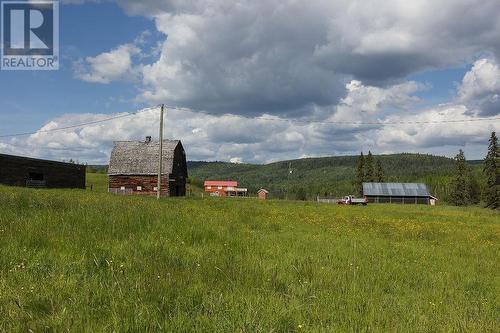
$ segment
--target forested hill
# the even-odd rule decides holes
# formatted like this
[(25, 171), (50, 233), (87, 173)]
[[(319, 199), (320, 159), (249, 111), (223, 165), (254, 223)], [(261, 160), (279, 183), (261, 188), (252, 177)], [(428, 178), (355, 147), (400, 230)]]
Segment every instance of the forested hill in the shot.
[[(188, 162), (189, 176), (193, 182), (200, 184), (204, 180), (237, 180), (241, 186), (248, 187), (251, 192), (264, 188), (270, 190), (275, 197), (285, 197), (287, 192), (290, 197), (294, 197), (299, 193), (305, 193), (310, 199), (318, 195), (338, 196), (345, 195), (355, 192), (353, 184), (355, 175), (358, 156), (340, 156), (336, 157), (309, 158), (289, 161), (283, 161), (265, 165), (243, 164), (235, 164), (224, 162)], [(423, 182), (428, 184), (434, 195), (446, 196), (447, 186), (454, 171), (454, 160), (449, 158), (420, 154), (396, 154), (375, 156), (375, 160), (379, 159), (384, 169), (386, 177), (385, 181), (404, 182)], [(288, 171), (290, 163), (293, 171), (290, 175)]]

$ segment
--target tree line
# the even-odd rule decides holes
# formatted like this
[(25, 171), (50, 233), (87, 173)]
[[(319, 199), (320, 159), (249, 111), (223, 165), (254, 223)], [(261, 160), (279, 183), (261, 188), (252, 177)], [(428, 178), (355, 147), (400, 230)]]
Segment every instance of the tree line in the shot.
[[(483, 202), (485, 206), (494, 209), (500, 209), (500, 150), (498, 138), (495, 132), (493, 131), (489, 140), (488, 152), (483, 162), (483, 167), (481, 172), (473, 172), (473, 168), (468, 164), (463, 151), (461, 149), (454, 159), (454, 168), (451, 172), (451, 182), (449, 183), (443, 179), (441, 183), (445, 187), (449, 188), (449, 195), (446, 195), (446, 201), (454, 205), (461, 206), (479, 204)], [(384, 182), (386, 177), (379, 157), (375, 160), (370, 150), (366, 156), (362, 152), (358, 158), (354, 185), (359, 195), (363, 195), (363, 191), (362, 184), (366, 182)], [(438, 170), (433, 170), (432, 175)]]
[(483, 177), (485, 180), (482, 184), (472, 172), (471, 168), (467, 163), (466, 159), (461, 149), (455, 158), (455, 174), (453, 178), (451, 186), (450, 203), (459, 206), (478, 204), (482, 199), (487, 207), (494, 209), (500, 208), (500, 149), (497, 134), (493, 131), (489, 140), (488, 152), (484, 160), (483, 167)]
[(362, 184), (366, 182), (384, 182), (385, 178), (384, 171), (380, 159), (375, 160), (370, 150), (367, 156), (365, 157), (362, 151), (359, 157), (357, 164), (355, 185), (359, 195), (363, 195), (363, 189)]

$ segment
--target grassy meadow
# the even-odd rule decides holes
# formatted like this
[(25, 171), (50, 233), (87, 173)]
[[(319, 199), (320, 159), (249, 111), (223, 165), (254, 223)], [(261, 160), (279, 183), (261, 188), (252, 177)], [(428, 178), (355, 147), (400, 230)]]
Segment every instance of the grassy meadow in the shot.
[[(116, 196), (105, 193), (95, 186), (96, 191), (62, 190), (33, 190), (18, 188), (0, 187), (0, 332), (54, 332), (71, 331), (102, 332), (385, 332), (498, 332), (500, 325), (500, 213), (478, 208), (375, 205), (364, 207), (347, 207), (300, 202), (182, 198), (157, 201), (153, 198)], [(97, 184), (102, 178), (88, 179)]]

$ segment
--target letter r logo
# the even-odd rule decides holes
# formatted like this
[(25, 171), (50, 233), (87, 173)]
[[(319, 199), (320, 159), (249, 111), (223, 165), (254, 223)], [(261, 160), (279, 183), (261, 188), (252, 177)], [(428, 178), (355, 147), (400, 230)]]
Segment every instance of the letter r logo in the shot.
[(54, 55), (55, 33), (55, 27), (54, 6), (56, 3), (52, 1), (2, 1), (2, 31), (4, 51), (3, 54), (9, 56), (30, 55), (49, 56)]
[(1, 21), (0, 25), (1, 31), (1, 43), (0, 54), (1, 58), (0, 65), (0, 70), (57, 70), (59, 67), (59, 2), (56, 0), (0, 0), (1, 13), (0, 17)]

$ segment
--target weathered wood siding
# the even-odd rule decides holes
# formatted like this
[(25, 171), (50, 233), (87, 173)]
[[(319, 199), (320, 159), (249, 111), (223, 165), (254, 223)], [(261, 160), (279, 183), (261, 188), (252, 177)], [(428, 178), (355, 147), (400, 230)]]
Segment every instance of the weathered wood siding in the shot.
[[(120, 190), (122, 187), (126, 190), (132, 190), (132, 194), (145, 195), (156, 195), (156, 190), (158, 178), (152, 175), (136, 175), (138, 176), (130, 175), (109, 175), (109, 189), (115, 189)], [(170, 196), (169, 185), (169, 176), (162, 176), (161, 189), (161, 196)]]
[(28, 184), (38, 184), (37, 187), (52, 188), (74, 188), (85, 189), (86, 175), (86, 167), (82, 165), (35, 159), (10, 155), (0, 154), (0, 184), (25, 187)]

